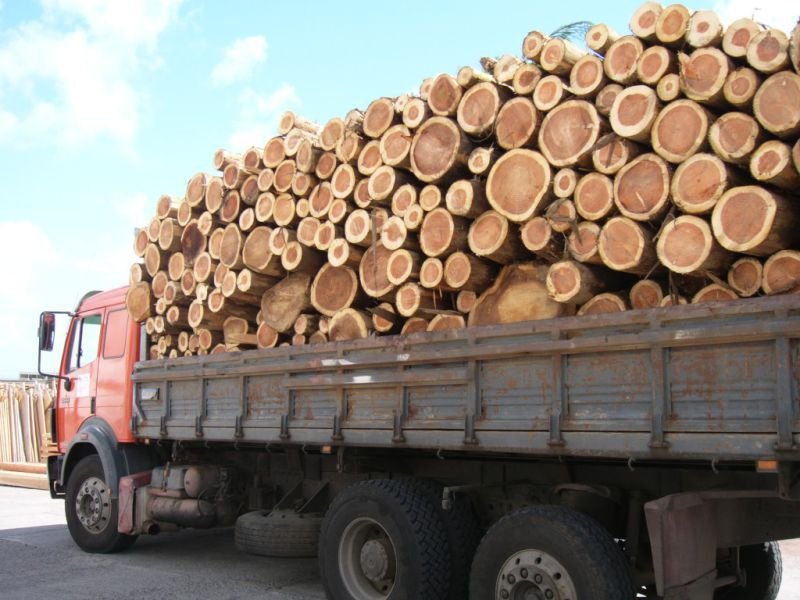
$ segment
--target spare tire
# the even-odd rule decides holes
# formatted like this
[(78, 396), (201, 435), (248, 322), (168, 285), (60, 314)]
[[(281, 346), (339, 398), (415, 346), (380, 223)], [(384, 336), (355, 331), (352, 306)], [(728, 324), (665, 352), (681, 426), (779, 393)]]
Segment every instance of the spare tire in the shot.
[(322, 515), (317, 513), (300, 514), (293, 511), (274, 511), (258, 510), (241, 515), (237, 520), (235, 526), (235, 543), (238, 550), (250, 554), (274, 557), (316, 557), (322, 519)]

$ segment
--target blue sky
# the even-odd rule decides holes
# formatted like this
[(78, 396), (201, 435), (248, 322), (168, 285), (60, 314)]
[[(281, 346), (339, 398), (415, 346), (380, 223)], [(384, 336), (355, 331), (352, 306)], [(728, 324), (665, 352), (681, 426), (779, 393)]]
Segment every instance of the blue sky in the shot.
[[(182, 195), (188, 178), (199, 170), (210, 171), (212, 153), (221, 146), (238, 152), (253, 144), (260, 145), (275, 132), (276, 119), (288, 108), (321, 123), (356, 107), (365, 108), (372, 99), (415, 91), (425, 77), (479, 63), (480, 57), (519, 54), (522, 38), (532, 28), (547, 32), (575, 20), (604, 21), (623, 34), (639, 1), (599, 2), (504, 1), (487, 4), (455, 2), (264, 2), (180, 0), (0, 0), (0, 163), (5, 187), (0, 202), (0, 379), (36, 369), (36, 324), (40, 309), (71, 309), (86, 290), (124, 286), (131, 261), (133, 228), (148, 223), (160, 194)], [(730, 0), (700, 3), (692, 8), (715, 8), (726, 19), (755, 14), (759, 20), (788, 29), (798, 13), (780, 1)]]

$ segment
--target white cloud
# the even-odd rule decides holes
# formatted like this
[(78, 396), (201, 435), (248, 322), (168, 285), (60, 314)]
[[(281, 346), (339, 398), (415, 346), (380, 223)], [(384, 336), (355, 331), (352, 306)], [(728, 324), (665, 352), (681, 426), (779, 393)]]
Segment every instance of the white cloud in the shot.
[(224, 50), (222, 59), (214, 66), (210, 74), (210, 79), (213, 85), (229, 85), (246, 79), (256, 67), (263, 63), (267, 57), (267, 39), (263, 36), (251, 36), (238, 39)]
[(141, 2), (107, 2), (103, 0), (43, 0), (43, 13), (37, 20), (26, 22), (4, 32), (4, 42), (0, 47), (0, 98), (6, 99), (6, 106), (0, 105), (0, 131), (3, 141), (36, 145), (55, 141), (67, 145), (78, 145), (99, 137), (107, 137), (127, 145), (132, 141), (138, 129), (142, 108), (142, 91), (136, 79), (147, 68), (159, 64), (155, 51), (158, 37), (174, 18), (181, 0), (148, 0)]
[(135, 228), (145, 226), (154, 215), (153, 207), (156, 205), (156, 201), (148, 197), (144, 193), (139, 193), (126, 198), (117, 199), (112, 201), (112, 205), (117, 213), (123, 218), (122, 225), (130, 227), (131, 231), (131, 240), (133, 240), (133, 231)]
[(787, 33), (791, 31), (800, 16), (800, 9), (794, 2), (766, 2), (762, 0), (718, 0), (715, 5), (715, 9), (724, 23), (727, 24), (737, 19), (747, 17), (771, 27), (780, 29)]
[(277, 90), (270, 94), (263, 94), (251, 88), (245, 88), (240, 95), (239, 100), (238, 120), (235, 124), (233, 133), (229, 138), (229, 148), (235, 151), (243, 150), (254, 145), (258, 146), (262, 145), (271, 137), (276, 135), (278, 122), (283, 112), (296, 106), (299, 102), (294, 86), (283, 82)]

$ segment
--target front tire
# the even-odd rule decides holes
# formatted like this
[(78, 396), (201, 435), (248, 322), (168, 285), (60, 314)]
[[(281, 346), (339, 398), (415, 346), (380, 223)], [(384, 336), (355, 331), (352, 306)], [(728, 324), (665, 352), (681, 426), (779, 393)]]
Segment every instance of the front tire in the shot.
[(68, 480), (65, 499), (65, 509), (67, 525), (73, 539), (80, 548), (89, 553), (112, 553), (130, 547), (137, 537), (118, 532), (118, 500), (112, 497), (112, 491), (106, 483), (105, 474), (99, 456), (92, 455), (82, 459), (74, 468)]
[(735, 586), (723, 588), (717, 591), (714, 596), (715, 600), (775, 600), (780, 590), (782, 578), (782, 559), (779, 545), (775, 542), (740, 547), (740, 566), (745, 575), (745, 586)]
[(546, 598), (554, 600), (626, 600), (636, 597), (623, 554), (609, 533), (598, 523), (589, 517), (569, 508), (554, 506), (534, 506), (518, 510), (503, 517), (490, 528), (479, 546), (471, 569), (470, 600), (502, 600), (518, 598)]

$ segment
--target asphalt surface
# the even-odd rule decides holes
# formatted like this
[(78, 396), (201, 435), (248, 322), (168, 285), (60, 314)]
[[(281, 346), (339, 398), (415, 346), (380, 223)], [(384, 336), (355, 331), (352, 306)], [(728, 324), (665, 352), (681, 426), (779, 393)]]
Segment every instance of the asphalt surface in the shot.
[[(93, 555), (82, 552), (72, 542), (65, 524), (62, 501), (49, 499), (48, 492), (0, 486), (0, 597), (4, 600), (56, 598), (60, 600), (147, 599), (193, 600), (197, 598), (289, 600), (324, 600), (316, 559), (280, 559), (250, 556), (238, 552), (234, 546), (232, 529), (172, 533), (140, 538), (131, 550), (116, 555)], [(782, 543), (784, 572), (783, 583), (778, 600), (800, 600), (800, 539)]]

